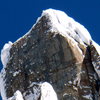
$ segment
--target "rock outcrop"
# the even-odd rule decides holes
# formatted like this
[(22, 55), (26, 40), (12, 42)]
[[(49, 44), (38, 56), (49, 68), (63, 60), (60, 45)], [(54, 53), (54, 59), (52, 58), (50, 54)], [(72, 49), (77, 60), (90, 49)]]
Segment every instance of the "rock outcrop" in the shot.
[[(50, 9), (45, 11), (44, 11), (42, 15), (38, 20), (37, 22), (27, 34), (18, 40), (14, 43), (13, 43), (11, 48), (9, 51), (9, 55), (10, 53), (9, 59), (6, 65), (1, 72), (1, 93), (3, 100), (17, 100), (16, 98), (12, 99), (16, 93), (16, 92), (20, 91), (20, 95), (22, 95), (24, 100), (78, 100), (99, 100), (99, 81), (100, 59), (100, 55), (98, 51), (97, 50), (97, 46), (95, 46), (93, 41), (89, 35), (88, 31), (81, 25), (70, 18), (62, 12)], [(48, 95), (50, 97), (45, 97)]]

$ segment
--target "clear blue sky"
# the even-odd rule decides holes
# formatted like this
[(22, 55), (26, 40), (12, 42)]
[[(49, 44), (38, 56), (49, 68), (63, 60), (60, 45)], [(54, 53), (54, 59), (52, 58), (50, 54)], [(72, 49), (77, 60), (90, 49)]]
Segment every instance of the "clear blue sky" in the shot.
[[(74, 18), (74, 19), (82, 24), (88, 29), (91, 34), (91, 35), (95, 41), (99, 44), (100, 44), (100, 0), (0, 0), (0, 50), (6, 42), (10, 41), (14, 42), (15, 41), (20, 37), (24, 35), (32, 26), (35, 22), (37, 18), (41, 15), (42, 10), (50, 8), (52, 8), (64, 11), (65, 12), (70, 16)], [(0, 61), (0, 68), (0, 70), (2, 66)]]

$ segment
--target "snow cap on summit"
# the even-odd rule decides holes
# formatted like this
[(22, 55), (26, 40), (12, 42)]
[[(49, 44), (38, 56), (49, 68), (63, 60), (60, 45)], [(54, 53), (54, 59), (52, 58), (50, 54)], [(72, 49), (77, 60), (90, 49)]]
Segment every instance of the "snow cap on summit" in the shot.
[[(64, 35), (65, 35), (69, 33), (71, 33), (69, 35), (79, 42), (83, 42), (87, 44), (88, 45), (90, 45), (90, 41), (92, 40), (90, 34), (86, 28), (82, 25), (77, 22), (72, 18), (70, 17), (65, 13), (63, 11), (51, 9), (46, 9), (48, 10), (44, 10), (42, 14), (42, 16), (46, 16), (49, 17), (50, 21), (50, 24), (52, 24), (53, 30), (52, 28), (53, 31), (58, 30), (60, 32)], [(80, 38), (80, 40), (77, 39)]]

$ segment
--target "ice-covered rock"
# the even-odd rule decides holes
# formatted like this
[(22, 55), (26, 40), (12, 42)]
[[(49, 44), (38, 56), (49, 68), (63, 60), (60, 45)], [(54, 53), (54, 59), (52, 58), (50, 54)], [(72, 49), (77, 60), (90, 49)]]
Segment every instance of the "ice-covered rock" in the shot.
[(8, 41), (10, 42), (6, 43), (1, 51), (1, 60), (4, 68), (5, 66), (6, 68), (6, 65), (9, 60), (10, 55), (9, 50), (11, 49), (12, 43), (13, 42)]
[(18, 90), (13, 94), (15, 95), (7, 100), (24, 100), (22, 95), (20, 91)]
[(52, 85), (51, 85), (47, 82), (45, 82), (41, 84), (41, 100), (58, 100), (57, 97), (56, 93), (53, 88)]

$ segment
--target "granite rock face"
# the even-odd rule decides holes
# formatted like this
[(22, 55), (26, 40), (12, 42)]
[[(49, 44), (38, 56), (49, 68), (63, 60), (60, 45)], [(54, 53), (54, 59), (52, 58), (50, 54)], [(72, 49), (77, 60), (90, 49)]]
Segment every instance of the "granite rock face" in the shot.
[[(5, 69), (5, 75), (2, 71), (1, 74), (2, 78), (3, 77), (5, 84), (5, 86), (4, 86), (7, 99), (11, 97), (13, 97), (14, 93), (18, 90), (22, 93), (23, 97), (24, 100), (42, 100), (41, 97), (41, 85), (43, 82), (47, 82), (51, 84), (58, 97), (58, 100), (99, 100), (99, 84), (98, 86), (99, 77), (95, 69), (98, 65), (98, 70), (100, 66), (100, 57), (97, 51), (91, 42), (90, 45), (89, 45), (85, 43), (80, 43), (72, 37), (70, 35), (64, 36), (61, 32), (52, 30), (52, 25), (49, 16), (43, 15), (32, 28), (29, 32), (29, 33), (24, 36), (23, 37), (12, 44), (12, 48), (10, 50), (10, 57)], [(52, 96), (52, 100), (54, 100), (53, 98)], [(12, 100), (14, 99), (9, 99)]]

